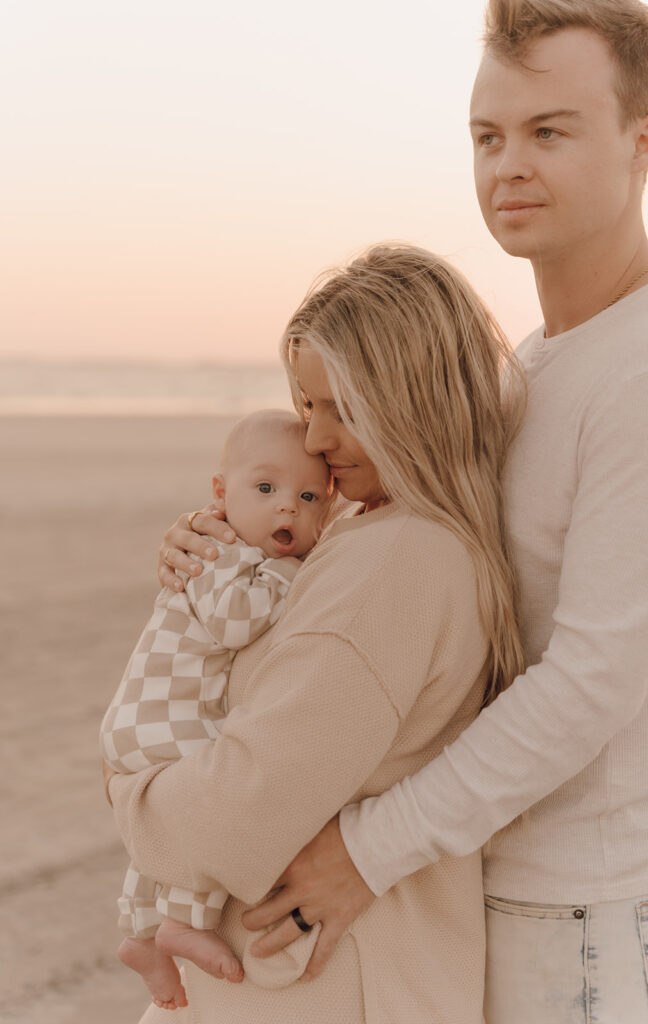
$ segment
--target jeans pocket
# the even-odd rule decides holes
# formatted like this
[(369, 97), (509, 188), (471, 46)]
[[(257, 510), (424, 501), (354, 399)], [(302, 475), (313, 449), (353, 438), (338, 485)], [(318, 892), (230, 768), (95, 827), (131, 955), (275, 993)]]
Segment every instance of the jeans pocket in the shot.
[[(585, 906), (541, 904), (503, 899), (486, 894), (484, 898), (485, 906), (491, 910), (514, 916), (541, 919), (564, 920), (573, 919), (582, 920), (585, 916), (586, 910)], [(648, 905), (646, 905), (646, 912), (648, 921)]]
[(585, 1007), (586, 991), (584, 976), (583, 951), (587, 927), (586, 907), (528, 903), (486, 896), (487, 969), (486, 974), (485, 1016), (489, 1024), (549, 1024), (586, 1023)]

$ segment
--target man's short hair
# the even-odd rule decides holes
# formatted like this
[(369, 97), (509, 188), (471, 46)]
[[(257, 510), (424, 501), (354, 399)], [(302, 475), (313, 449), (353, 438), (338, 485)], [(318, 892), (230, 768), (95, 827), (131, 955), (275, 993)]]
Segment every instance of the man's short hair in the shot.
[(486, 51), (500, 58), (517, 61), (523, 60), (528, 50), (539, 38), (569, 27), (589, 28), (602, 37), (607, 44), (616, 68), (616, 91), (624, 127), (632, 121), (648, 115), (648, 6), (639, 0), (489, 0), (486, 10), (484, 42)]

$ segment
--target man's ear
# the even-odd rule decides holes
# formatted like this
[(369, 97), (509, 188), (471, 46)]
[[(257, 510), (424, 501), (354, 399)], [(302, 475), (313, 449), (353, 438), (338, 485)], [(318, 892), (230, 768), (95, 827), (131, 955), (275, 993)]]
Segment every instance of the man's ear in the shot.
[(212, 479), (212, 493), (214, 504), (218, 506), (218, 511), (225, 512), (225, 481), (223, 476), (219, 474), (214, 476)]
[(648, 115), (643, 118), (639, 119), (635, 133), (635, 150), (633, 158), (633, 170), (637, 172), (645, 172), (648, 168)]

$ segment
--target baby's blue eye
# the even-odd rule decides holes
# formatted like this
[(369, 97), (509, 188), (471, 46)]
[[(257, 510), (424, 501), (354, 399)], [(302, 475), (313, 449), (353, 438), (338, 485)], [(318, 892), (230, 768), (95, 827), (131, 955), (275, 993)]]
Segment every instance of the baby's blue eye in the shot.
[(301, 493), (300, 497), (304, 500), (308, 502), (312, 502), (317, 500), (317, 496), (312, 492), (305, 491)]
[(271, 484), (266, 482), (261, 483), (256, 486), (260, 492), (264, 494), (268, 494), (272, 492), (273, 489)]

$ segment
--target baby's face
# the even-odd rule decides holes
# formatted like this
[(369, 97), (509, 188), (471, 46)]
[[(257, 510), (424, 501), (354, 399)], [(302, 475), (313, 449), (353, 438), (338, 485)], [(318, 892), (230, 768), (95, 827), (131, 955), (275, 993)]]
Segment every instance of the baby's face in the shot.
[[(310, 455), (304, 450), (302, 438), (285, 431), (270, 430), (267, 434), (257, 430), (230, 453), (229, 463), (224, 475), (214, 479), (214, 495), (217, 499), (223, 495), (227, 520), (239, 537), (247, 544), (261, 548), (269, 557), (302, 556), (312, 548), (319, 535), (330, 497), (330, 472), (323, 457)], [(218, 481), (223, 483), (219, 494)]]

